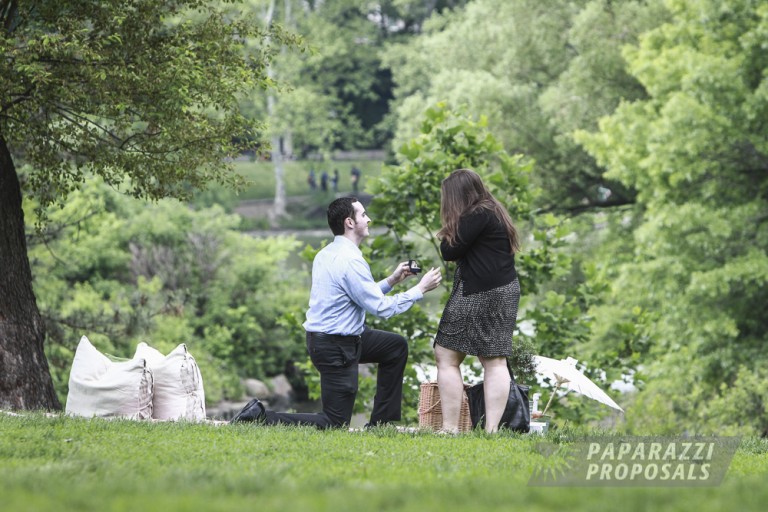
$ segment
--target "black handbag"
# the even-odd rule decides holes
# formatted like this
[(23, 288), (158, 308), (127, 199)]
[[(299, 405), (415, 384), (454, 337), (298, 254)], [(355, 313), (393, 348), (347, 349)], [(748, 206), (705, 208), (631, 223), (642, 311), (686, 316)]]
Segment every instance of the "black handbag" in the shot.
[[(528, 393), (530, 387), (523, 385), (518, 385), (513, 377), (510, 384), (510, 390), (506, 406), (499, 424), (499, 428), (507, 428), (513, 431), (525, 433), (529, 432), (530, 428), (530, 415)], [(483, 429), (485, 421), (485, 409), (483, 381), (466, 389), (471, 421), (474, 429), (479, 426)]]

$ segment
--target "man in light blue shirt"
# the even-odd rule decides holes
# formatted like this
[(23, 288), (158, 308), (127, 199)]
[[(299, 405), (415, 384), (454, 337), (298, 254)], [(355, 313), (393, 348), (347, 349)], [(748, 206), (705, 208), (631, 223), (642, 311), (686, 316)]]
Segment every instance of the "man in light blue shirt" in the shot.
[(334, 200), (328, 207), (328, 223), (335, 237), (333, 242), (318, 252), (313, 263), (310, 299), (305, 324), (307, 348), (311, 359), (321, 376), (321, 396), (323, 411), (319, 413), (283, 413), (265, 410), (259, 399), (252, 400), (232, 421), (260, 421), (266, 423), (308, 424), (323, 428), (347, 426), (350, 421), (358, 387), (358, 363), (378, 363), (377, 389), (369, 425), (383, 424), (401, 420), (402, 380), (408, 353), (408, 342), (399, 334), (367, 328), (365, 324), (365, 312), (386, 318), (406, 311), (426, 293), (438, 287), (442, 277), (439, 269), (433, 268), (426, 272), (418, 284), (403, 293), (387, 295), (397, 284), (414, 275), (407, 262), (400, 263), (389, 277), (377, 283), (358, 246), (369, 234), (369, 219), (363, 206), (356, 198), (347, 197)]

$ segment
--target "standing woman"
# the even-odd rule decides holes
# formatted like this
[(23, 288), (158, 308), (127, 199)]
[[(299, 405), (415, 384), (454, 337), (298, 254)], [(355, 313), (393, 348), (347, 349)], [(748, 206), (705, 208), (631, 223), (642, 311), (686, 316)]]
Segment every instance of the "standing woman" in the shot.
[(443, 259), (457, 262), (452, 292), (443, 312), (435, 340), (435, 353), (438, 372), (437, 378), (441, 401), (444, 432), (457, 432), (463, 393), (463, 380), (459, 366), (467, 355), (477, 355), (484, 368), (485, 427), (488, 432), (497, 432), (508, 398), (511, 379), (507, 365), (507, 357), (511, 355), (513, 331), (515, 330), (520, 291), (515, 265), (515, 254), (519, 249), (519, 236), (506, 209), (490, 193), (476, 172), (466, 169), (458, 169), (443, 180), (441, 190), (441, 213), (442, 227), (438, 233)]

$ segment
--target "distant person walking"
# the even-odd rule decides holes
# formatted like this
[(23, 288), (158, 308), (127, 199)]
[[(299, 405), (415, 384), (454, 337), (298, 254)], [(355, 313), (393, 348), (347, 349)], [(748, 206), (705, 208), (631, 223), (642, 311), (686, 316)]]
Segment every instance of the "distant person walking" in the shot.
[(360, 169), (355, 166), (353, 166), (351, 170), (351, 181), (354, 193), (358, 193), (359, 182), (361, 174), (361, 173)]
[(310, 190), (311, 191), (315, 191), (317, 187), (316, 177), (314, 169), (311, 166), (310, 168), (307, 180)]
[(328, 188), (328, 179), (329, 177), (327, 172), (323, 171), (321, 175), (321, 179), (320, 183), (321, 185), (321, 189), (323, 192), (327, 192)]
[(338, 188), (339, 174), (338, 169), (334, 169), (333, 175), (331, 179), (332, 187), (332, 189), (334, 193), (338, 192)]

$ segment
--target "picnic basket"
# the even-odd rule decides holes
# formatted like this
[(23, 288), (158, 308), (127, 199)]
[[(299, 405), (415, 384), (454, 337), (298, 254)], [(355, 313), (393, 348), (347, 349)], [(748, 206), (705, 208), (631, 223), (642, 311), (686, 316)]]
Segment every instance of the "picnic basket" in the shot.
[[(420, 387), (420, 391), (418, 408), (419, 418), (419, 427), (434, 430), (438, 430), (442, 428), (442, 413), (440, 397), (438, 387), (436, 382), (423, 382)], [(466, 393), (463, 393), (463, 398), (461, 406), (459, 422), (459, 432), (470, 432), (473, 428), (469, 411), (469, 405)]]

